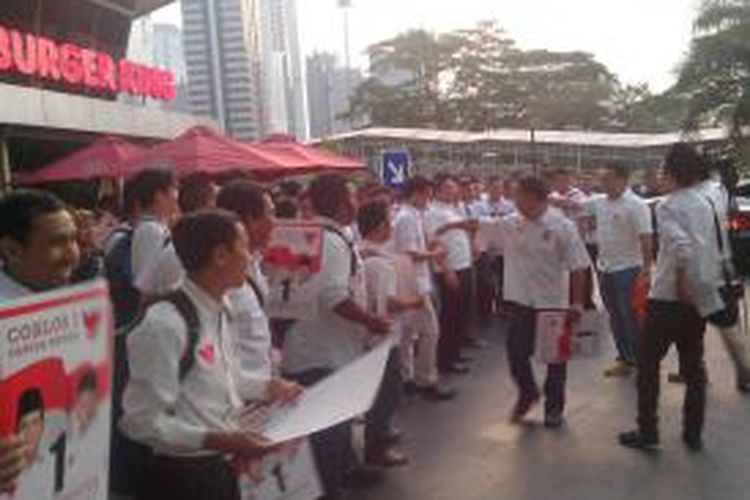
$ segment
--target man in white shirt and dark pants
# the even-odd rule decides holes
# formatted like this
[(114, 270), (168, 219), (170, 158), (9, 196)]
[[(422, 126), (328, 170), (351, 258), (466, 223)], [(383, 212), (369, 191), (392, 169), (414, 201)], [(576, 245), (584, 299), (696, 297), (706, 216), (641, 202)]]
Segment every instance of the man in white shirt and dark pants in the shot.
[(239, 500), (238, 482), (230, 460), (244, 461), (256, 459), (273, 450), (264, 440), (238, 425), (237, 416), (245, 401), (264, 398), (267, 391), (267, 383), (254, 384), (241, 380), (230, 327), (231, 312), (225, 295), (228, 291), (245, 283), (248, 258), (247, 235), (239, 219), (227, 212), (213, 211), (186, 216), (176, 226), (173, 233), (176, 251), (188, 275), (179, 291), (193, 307), (197, 317), (198, 331), (191, 332), (188, 319), (170, 302), (157, 302), (148, 309), (143, 320), (128, 337), (129, 378), (123, 397), (123, 415), (119, 426), (131, 439), (152, 449), (153, 456), (149, 463), (140, 499), (151, 500), (186, 498), (197, 500)]
[(617, 362), (605, 371), (606, 377), (626, 376), (632, 373), (636, 362), (636, 346), (639, 328), (633, 302), (633, 295), (638, 279), (650, 280), (650, 270), (652, 263), (652, 229), (650, 207), (629, 189), (628, 184), (630, 172), (625, 164), (613, 163), (605, 167), (602, 178), (602, 183), (606, 196), (597, 198), (589, 204), (596, 218), (598, 253), (599, 283), (602, 298), (609, 315), (611, 327), (617, 350)]
[(701, 450), (706, 398), (706, 374), (703, 339), (706, 325), (706, 317), (723, 309), (723, 302), (718, 292), (718, 285), (721, 279), (721, 257), (718, 246), (714, 216), (710, 203), (700, 194), (699, 185), (703, 177), (704, 161), (691, 145), (677, 144), (670, 150), (665, 160), (665, 171), (675, 190), (657, 207), (657, 222), (660, 250), (657, 260), (643, 336), (638, 358), (638, 430), (619, 434), (619, 441), (624, 446), (639, 449), (646, 449), (659, 445), (657, 413), (660, 377), (659, 373), (660, 363), (673, 342), (679, 351), (682, 374), (687, 385), (683, 413), (683, 440), (689, 449)]
[[(590, 260), (575, 225), (559, 211), (549, 206), (548, 189), (542, 180), (536, 177), (526, 177), (520, 180), (516, 193), (516, 203), (518, 212), (502, 219), (480, 219), (480, 231), (490, 246), (503, 246), (505, 260), (504, 293), (511, 319), (507, 340), (507, 347), (511, 373), (519, 391), (519, 397), (512, 414), (512, 420), (517, 422), (523, 419), (541, 397), (534, 376), (530, 359), (534, 352), (536, 333), (536, 318), (538, 310), (569, 310), (570, 321), (575, 321), (583, 311), (585, 273), (590, 267)], [(545, 426), (555, 428), (563, 424), (567, 368), (566, 363), (548, 364), (545, 386)]]
[(435, 178), (435, 200), (425, 215), (424, 220), (427, 239), (430, 244), (439, 244), (447, 252), (436, 268), (440, 297), (440, 336), (438, 344), (438, 363), (440, 371), (447, 373), (468, 373), (468, 367), (461, 362), (461, 348), (468, 340), (472, 292), (472, 256), (470, 226), (467, 218), (459, 213), (458, 204), (460, 192), (458, 184), (451, 176), (443, 175)]

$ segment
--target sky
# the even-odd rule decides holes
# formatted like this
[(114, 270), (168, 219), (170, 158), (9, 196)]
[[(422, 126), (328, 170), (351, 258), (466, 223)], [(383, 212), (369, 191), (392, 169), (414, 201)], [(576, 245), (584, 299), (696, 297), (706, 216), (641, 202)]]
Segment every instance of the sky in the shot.
[[(523, 49), (578, 50), (592, 53), (625, 83), (648, 82), (654, 92), (664, 90), (674, 82), (676, 71), (689, 46), (698, 0), (354, 0), (350, 14), (350, 27), (353, 64), (364, 68), (368, 64), (365, 52), (368, 45), (393, 36), (410, 28), (422, 28), (434, 31), (442, 31), (473, 26), (478, 20), (495, 19)], [(303, 51), (307, 54), (317, 51), (335, 52), (343, 58), (344, 34), (342, 13), (335, 7), (339, 0), (297, 0)], [(156, 21), (180, 24), (179, 6), (175, 3), (156, 12), (153, 17)]]

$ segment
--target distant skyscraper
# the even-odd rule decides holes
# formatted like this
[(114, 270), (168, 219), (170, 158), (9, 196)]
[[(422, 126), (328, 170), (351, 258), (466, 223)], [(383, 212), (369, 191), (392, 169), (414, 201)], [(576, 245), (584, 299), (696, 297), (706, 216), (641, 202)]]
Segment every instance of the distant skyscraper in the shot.
[(352, 123), (347, 119), (341, 116), (349, 111), (350, 91), (358, 86), (363, 79), (362, 74), (357, 70), (349, 70), (338, 65), (335, 55), (327, 53), (317, 53), (307, 57), (307, 90), (310, 114), (310, 127), (311, 137), (320, 138), (333, 134), (346, 132), (354, 128)]
[(222, 125), (227, 133), (240, 140), (258, 139), (262, 135), (261, 108), (259, 100), (260, 86), (260, 14), (258, 0), (182, 0), (184, 47), (188, 78), (190, 107), (194, 114), (213, 117)]
[(304, 70), (300, 47), (296, 0), (260, 0), (262, 16), (261, 27), (263, 81), (261, 92), (264, 104), (263, 113), (264, 128), (266, 133), (277, 132), (286, 132), (294, 135), (301, 140), (309, 139), (309, 123)]

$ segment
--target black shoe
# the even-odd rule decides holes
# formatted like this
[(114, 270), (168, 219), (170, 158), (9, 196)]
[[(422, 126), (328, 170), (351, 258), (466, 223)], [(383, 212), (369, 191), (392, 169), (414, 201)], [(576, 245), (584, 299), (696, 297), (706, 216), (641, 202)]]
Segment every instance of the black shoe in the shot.
[(409, 395), (416, 394), (420, 392), (420, 388), (418, 384), (412, 380), (408, 380), (403, 383), (403, 390), (405, 394)]
[(688, 433), (683, 433), (682, 438), (685, 444), (691, 451), (695, 452), (699, 452), (703, 450), (703, 441), (700, 435), (696, 436)]
[(521, 396), (517, 402), (511, 414), (511, 422), (517, 423), (521, 421), (538, 402), (541, 397), (537, 394), (531, 396)]
[(443, 373), (464, 375), (469, 373), (470, 371), (469, 367), (461, 363), (456, 362), (450, 364), (443, 368)]
[(644, 450), (650, 450), (656, 448), (659, 443), (658, 437), (655, 435), (642, 434), (640, 431), (636, 430), (619, 434), (618, 439), (620, 445), (633, 449)]
[(382, 441), (388, 446), (392, 446), (397, 444), (403, 441), (403, 434), (401, 430), (394, 427), (391, 427), (382, 438)]
[(370, 489), (382, 483), (385, 478), (384, 472), (380, 467), (366, 466), (360, 466), (355, 469), (347, 473), (344, 477), (344, 486), (349, 489), (359, 490)]
[(458, 362), (462, 364), (467, 364), (476, 361), (476, 358), (475, 358), (468, 356), (462, 355), (458, 357)]
[(559, 428), (563, 426), (564, 420), (563, 414), (560, 412), (549, 412), (545, 414), (544, 424), (546, 428)]
[(457, 392), (455, 389), (444, 387), (438, 384), (435, 384), (426, 386), (419, 389), (424, 398), (433, 401), (448, 401), (453, 399), (457, 396)]
[(667, 379), (669, 383), (678, 384), (685, 384), (685, 378), (682, 374), (678, 373), (669, 373)]

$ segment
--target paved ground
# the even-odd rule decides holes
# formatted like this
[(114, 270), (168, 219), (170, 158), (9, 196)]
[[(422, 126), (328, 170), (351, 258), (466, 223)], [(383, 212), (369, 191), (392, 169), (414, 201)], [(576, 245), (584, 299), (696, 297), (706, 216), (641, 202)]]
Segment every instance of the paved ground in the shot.
[(516, 398), (505, 360), (503, 325), (499, 324), (483, 334), (491, 346), (478, 353), (472, 374), (451, 380), (461, 391), (458, 401), (450, 403), (429, 403), (419, 400), (408, 401), (402, 411), (400, 425), (407, 435), (405, 446), (412, 456), (412, 463), (405, 468), (391, 471), (386, 482), (377, 489), (354, 496), (358, 500), (576, 500), (630, 499), (652, 500), (661, 498), (727, 500), (750, 499), (750, 397), (742, 396), (735, 390), (731, 367), (718, 337), (712, 332), (707, 337), (707, 356), (710, 380), (705, 452), (693, 455), (682, 446), (680, 419), (683, 388), (665, 383), (666, 372), (676, 367), (676, 356), (670, 354), (662, 369), (662, 449), (657, 453), (646, 455), (619, 447), (615, 442), (617, 432), (633, 426), (635, 395), (633, 379), (609, 380), (600, 375), (609, 358), (574, 363), (569, 369), (567, 426), (554, 432), (541, 426), (542, 411), (539, 407), (533, 414), (534, 423), (520, 427), (508, 424), (507, 417)]

